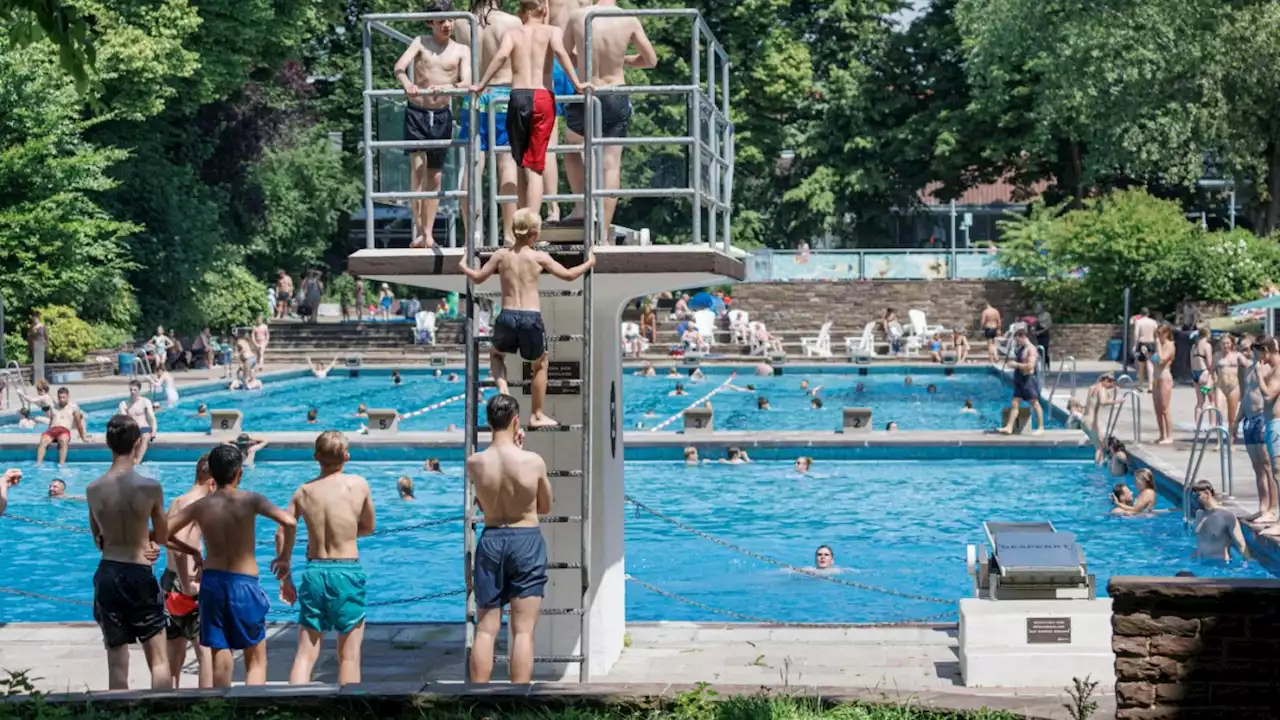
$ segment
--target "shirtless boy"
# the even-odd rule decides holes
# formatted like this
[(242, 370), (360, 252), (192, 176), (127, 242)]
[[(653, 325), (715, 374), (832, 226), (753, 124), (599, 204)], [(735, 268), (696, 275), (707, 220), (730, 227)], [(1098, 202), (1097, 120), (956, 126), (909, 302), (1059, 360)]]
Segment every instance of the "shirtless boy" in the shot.
[[(507, 130), (508, 107), (506, 103), (510, 96), (511, 70), (505, 65), (493, 78), (494, 87), (478, 97), (478, 130), (481, 152), (476, 166), (477, 182), (481, 180), (490, 146), (500, 147), (509, 145)], [(506, 33), (521, 26), (520, 18), (502, 10), (500, 0), (473, 0), (471, 12), (477, 15), (480, 29), (479, 48), (481, 67), (488, 67), (492, 62)], [(510, 151), (496, 153), (499, 195), (516, 195), (519, 171)], [(511, 244), (512, 222), (517, 208), (515, 203), (502, 203), (501, 207), (504, 244)], [(454, 34), (458, 42), (477, 53), (476, 44), (472, 39), (470, 23), (455, 23)], [(482, 235), (483, 222), (473, 223), (466, 198), (460, 201), (465, 226), (478, 238)], [(462, 137), (471, 138), (470, 111), (465, 106), (460, 120)], [(490, 103), (494, 104), (495, 137), (489, 137), (488, 116)], [(469, 170), (464, 164), (459, 173), (459, 188), (466, 190)]]
[(466, 473), (475, 486), (477, 503), (484, 515), (485, 527), (476, 546), (472, 582), (478, 613), (476, 635), (470, 658), (470, 682), (488, 683), (492, 672), (494, 643), (501, 628), (502, 606), (510, 604), (511, 649), (510, 676), (511, 683), (528, 683), (532, 680), (534, 631), (539, 618), (547, 575), (546, 547), (538, 523), (538, 515), (552, 512), (553, 497), (544, 460), (537, 454), (523, 450), (516, 441), (519, 428), (519, 404), (512, 396), (499, 395), (490, 400), (486, 409), (487, 421), (492, 430), (492, 441), (486, 449), (467, 458)]
[(1010, 415), (1007, 424), (999, 430), (1001, 434), (1012, 434), (1018, 418), (1021, 400), (1028, 402), (1033, 413), (1032, 428), (1038, 423), (1039, 427), (1031, 431), (1032, 436), (1042, 434), (1044, 430), (1043, 412), (1040, 403), (1040, 383), (1036, 372), (1039, 361), (1037, 349), (1031, 342), (1025, 329), (1019, 329), (1015, 334), (1014, 358), (1009, 363), (1013, 369), (1013, 396)]
[[(625, 68), (654, 68), (657, 63), (657, 55), (638, 18), (603, 15), (594, 17), (592, 26), (593, 74), (587, 81), (593, 87), (625, 85)], [(587, 12), (597, 9), (617, 9), (617, 0), (598, 0), (595, 4), (572, 11), (564, 40), (580, 76), (586, 76), (585, 28)], [(599, 94), (598, 98), (601, 115), (602, 138), (625, 138), (633, 110), (629, 96), (618, 94)], [(619, 189), (623, 146), (611, 145), (603, 148), (602, 172), (605, 189)], [(565, 107), (566, 143), (581, 144), (585, 133), (585, 104), (577, 103)], [(584, 167), (581, 155), (569, 153), (565, 159), (566, 176), (574, 193), (582, 193), (584, 184)], [(612, 220), (618, 201), (617, 197), (605, 197), (603, 225), (605, 242), (611, 242)], [(569, 218), (582, 217), (582, 207), (579, 203)], [(633, 44), (638, 53), (627, 54)]]
[[(168, 550), (166, 568), (161, 577), (160, 586), (165, 595), (165, 609), (169, 618), (167, 633), (167, 651), (174, 687), (178, 689), (189, 643), (195, 647), (198, 664), (199, 688), (212, 688), (212, 662), (210, 648), (199, 644), (199, 611), (198, 600), (200, 584), (198, 573), (199, 557)], [(185, 507), (209, 495), (216, 487), (209, 469), (209, 456), (206, 452), (197, 462), (194, 485), (184, 494), (175, 499), (168, 509), (167, 517), (172, 518)], [(172, 537), (195, 549), (200, 548), (202, 540), (200, 526), (193, 524), (179, 531), (172, 533)]]
[(141, 643), (151, 676), (151, 690), (171, 689), (172, 680), (166, 654), (164, 632), (167, 623), (162, 594), (151, 565), (158, 556), (156, 544), (194, 553), (194, 549), (170, 541), (165, 517), (162, 486), (154, 480), (140, 476), (134, 470), (134, 454), (142, 438), (137, 424), (128, 416), (116, 415), (107, 424), (106, 443), (112, 454), (112, 463), (107, 472), (89, 484), (86, 490), (91, 535), (103, 556), (94, 577), (94, 617), (101, 629), (107, 652), (110, 689), (127, 689), (129, 676), (129, 644)]
[(1280, 536), (1280, 488), (1277, 484), (1277, 472), (1280, 468), (1280, 371), (1280, 341), (1273, 337), (1265, 340), (1261, 345), (1262, 354), (1261, 361), (1266, 367), (1257, 373), (1265, 401), (1263, 415), (1265, 420), (1264, 441), (1269, 471), (1269, 485), (1265, 494), (1260, 492), (1261, 513), (1255, 520), (1260, 523), (1278, 523), (1264, 530), (1260, 534), (1270, 536)]
[(82, 442), (87, 442), (88, 438), (85, 428), (85, 418), (78, 406), (70, 401), (69, 390), (64, 387), (57, 390), (57, 402), (47, 409), (50, 428), (42, 434), (38, 445), (36, 465), (42, 465), (48, 445), (57, 442), (59, 455), (58, 465), (65, 465), (71, 434), (71, 428), (75, 428)]
[(471, 269), (464, 257), (460, 264), (462, 271), (475, 283), (482, 283), (497, 272), (501, 285), (501, 311), (492, 328), (490, 372), (501, 394), (507, 394), (505, 354), (518, 351), (525, 361), (532, 363), (533, 378), (531, 427), (555, 426), (557, 421), (545, 414), (544, 407), (547, 384), (548, 361), (545, 344), (545, 329), (540, 309), (538, 276), (545, 271), (566, 282), (570, 282), (584, 275), (596, 263), (593, 253), (586, 262), (568, 270), (546, 252), (533, 249), (541, 229), (541, 219), (536, 208), (525, 207), (517, 211), (513, 227), (515, 243), (512, 247), (498, 249), (479, 270)]
[(275, 310), (277, 318), (282, 319), (287, 318), (291, 304), (294, 287), (292, 278), (282, 269), (278, 271), (278, 277), (276, 285), (276, 296), (277, 306)]
[(1276, 483), (1267, 446), (1268, 410), (1274, 408), (1274, 404), (1268, 404), (1266, 395), (1272, 370), (1272, 366), (1264, 361), (1267, 338), (1251, 344), (1247, 338), (1238, 361), (1241, 384), (1240, 413), (1242, 417), (1241, 426), (1243, 441), (1254, 471), (1258, 492), (1259, 510), (1246, 519), (1262, 523), (1275, 523), (1277, 519), (1274, 491)]
[(129, 395), (128, 399), (120, 403), (118, 409), (119, 414), (128, 415), (136, 422), (143, 436), (143, 440), (139, 447), (138, 454), (135, 459), (135, 463), (141, 464), (144, 458), (150, 442), (155, 441), (157, 430), (157, 420), (151, 400), (140, 396), (141, 384), (139, 380), (132, 380), (129, 384)]
[[(548, 0), (548, 23), (564, 32), (568, 30), (570, 16), (577, 9), (590, 5), (590, 0)], [(574, 88), (565, 69), (558, 58), (554, 60), (553, 67), (553, 89), (557, 99), (575, 94)], [(555, 152), (547, 155), (547, 165), (543, 175), (547, 190), (551, 194), (559, 192), (559, 170)], [(551, 146), (557, 145), (560, 137), (560, 129), (565, 126), (561, 119), (565, 116), (567, 104), (557, 101), (556, 106), (557, 123), (552, 136)], [(551, 203), (548, 209), (548, 221), (559, 221), (559, 204)]]
[(1082, 428), (1095, 447), (1095, 463), (1099, 464), (1103, 461), (1104, 450), (1103, 435), (1099, 426), (1099, 422), (1102, 408), (1114, 406), (1116, 402), (1114, 398), (1115, 380), (1113, 373), (1103, 373), (1089, 389), (1082, 415)]
[[(210, 470), (216, 485), (215, 491), (180, 510), (172, 519), (170, 529), (176, 534), (194, 522), (200, 526), (206, 550), (198, 603), (200, 610), (200, 644), (212, 650), (212, 683), (214, 687), (230, 687), (234, 667), (234, 651), (243, 650), (246, 685), (263, 685), (266, 681), (266, 617), (270, 604), (258, 581), (258, 567), (255, 555), (255, 529), (257, 516), (263, 516), (290, 530), (296, 528), (296, 519), (260, 495), (238, 489), (242, 473), (242, 456), (237, 448), (220, 444), (209, 453)], [(282, 564), (287, 567), (287, 557), (277, 557), (272, 563), (273, 569)]]
[(1133, 323), (1135, 342), (1134, 351), (1138, 367), (1138, 384), (1140, 389), (1145, 390), (1149, 389), (1153, 376), (1153, 357), (1156, 353), (1156, 331), (1160, 324), (1152, 317), (1148, 308), (1143, 307)]
[(344, 473), (344, 466), (350, 460), (347, 437), (339, 431), (327, 431), (320, 434), (315, 443), (314, 457), (320, 467), (320, 476), (301, 486), (294, 494), (285, 512), (306, 523), (308, 533), (307, 566), (296, 589), (289, 574), (289, 562), (296, 537), (296, 528), (282, 528), (276, 533), (277, 554), (282, 560), (276, 570), (281, 574), (281, 598), (292, 605), (296, 600), (300, 606), (298, 645), (290, 677), (290, 684), (308, 684), (326, 631), (338, 632), (339, 685), (359, 683), (361, 679), (361, 650), (366, 616), (365, 573), (360, 564), (357, 539), (371, 534), (375, 527), (375, 512), (368, 483), (363, 477)]
[(507, 120), (508, 138), (515, 162), (521, 169), (516, 183), (520, 209), (530, 209), (540, 217), (543, 193), (543, 173), (546, 161), (546, 151), (555, 123), (553, 56), (566, 66), (575, 91), (580, 93), (590, 86), (580, 83), (563, 42), (563, 31), (546, 23), (547, 9), (546, 0), (520, 0), (519, 16), (523, 25), (505, 33), (499, 48), (479, 84), (471, 89), (480, 94), (506, 64), (510, 63), (512, 89)]
[[(468, 47), (451, 39), (454, 27), (454, 19), (430, 20), (431, 36), (416, 37), (395, 64), (394, 71), (408, 98), (405, 114), (404, 137), (410, 141), (437, 141), (453, 139), (453, 119), (450, 106), (451, 96), (435, 94), (444, 89), (465, 88), (471, 84), (471, 55)], [(426, 149), (410, 149), (412, 168), (412, 187), (415, 192), (439, 193), (448, 147)], [(433, 230), (440, 201), (439, 196), (412, 201), (415, 235), (409, 247), (426, 248), (434, 246)], [(429, 11), (446, 12), (453, 10), (451, 0), (436, 0)], [(409, 69), (412, 63), (414, 73), (411, 81)]]
[(1000, 333), (1002, 321), (999, 311), (994, 308), (989, 300), (985, 304), (980, 320), (987, 346), (989, 360), (993, 365), (998, 361), (996, 340)]

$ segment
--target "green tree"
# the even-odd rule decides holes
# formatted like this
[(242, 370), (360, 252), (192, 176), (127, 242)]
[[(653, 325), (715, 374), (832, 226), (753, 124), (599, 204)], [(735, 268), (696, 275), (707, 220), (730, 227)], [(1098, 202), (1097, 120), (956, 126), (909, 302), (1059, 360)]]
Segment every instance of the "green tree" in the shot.
[(91, 325), (78, 317), (73, 308), (59, 305), (52, 305), (40, 309), (41, 316), (47, 328), (48, 344), (47, 359), (52, 362), (78, 363), (83, 362), (90, 352), (98, 347), (98, 337)]
[(218, 265), (204, 274), (197, 286), (197, 291), (201, 299), (198, 314), (191, 324), (191, 328), (208, 327), (218, 333), (224, 333), (235, 327), (251, 326), (259, 315), (265, 315), (269, 313), (266, 285), (242, 266), (227, 263)]
[(74, 4), (61, 2), (57, 0), (0, 0), (0, 23), (8, 29), (9, 41), (20, 46), (27, 46), (47, 37), (57, 49), (59, 61), (63, 69), (72, 75), (79, 89), (86, 89), (89, 84), (88, 68), (95, 61), (95, 51), (88, 25), (83, 15)]

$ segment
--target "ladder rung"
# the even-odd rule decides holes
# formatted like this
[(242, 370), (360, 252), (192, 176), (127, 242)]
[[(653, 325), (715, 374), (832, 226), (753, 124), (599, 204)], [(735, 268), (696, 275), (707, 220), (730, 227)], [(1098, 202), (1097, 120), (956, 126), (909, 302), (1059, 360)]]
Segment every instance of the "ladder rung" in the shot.
[[(583, 655), (551, 655), (549, 656), (534, 656), (533, 661), (539, 663), (580, 663), (584, 661)], [(508, 655), (495, 655), (493, 659), (495, 663), (509, 663), (510, 659)]]
[[(575, 297), (583, 295), (581, 290), (540, 290), (538, 294), (541, 297)], [(501, 297), (501, 292), (482, 292), (480, 293), (474, 293), (474, 297)]]
[[(581, 387), (583, 383), (583, 379), (547, 379), (547, 388)], [(509, 380), (507, 383), (508, 387), (517, 388), (532, 387), (533, 380)], [(481, 387), (497, 387), (498, 383), (491, 379), (479, 380), (476, 386)]]
[[(545, 339), (549, 342), (558, 342), (581, 341), (585, 338), (583, 334), (560, 334), (556, 335), (547, 335)], [(491, 342), (491, 335), (475, 335), (474, 338), (478, 344), (482, 343)]]
[[(545, 432), (562, 432), (579, 431), (583, 429), (583, 424), (564, 424), (560, 425), (535, 427), (533, 426), (521, 426), (526, 433)], [(477, 432), (491, 432), (490, 426), (477, 426)]]
[(551, 570), (582, 569), (582, 564), (578, 562), (549, 562), (546, 569)]
[(553, 471), (548, 471), (548, 477), (553, 478), (583, 477), (585, 473), (581, 470), (555, 470)]

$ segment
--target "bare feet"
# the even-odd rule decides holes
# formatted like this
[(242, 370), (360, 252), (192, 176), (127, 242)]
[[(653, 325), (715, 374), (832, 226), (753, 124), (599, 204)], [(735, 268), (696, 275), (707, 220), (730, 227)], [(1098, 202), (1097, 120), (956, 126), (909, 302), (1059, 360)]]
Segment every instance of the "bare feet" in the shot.
[(1264, 536), (1273, 537), (1280, 536), (1280, 524), (1275, 524), (1261, 531), (1257, 534)]
[(1264, 514), (1261, 510), (1260, 511), (1250, 514), (1242, 518), (1245, 522), (1252, 522), (1257, 520)]
[(1001, 427), (998, 432), (1003, 435), (1011, 435), (1013, 431), (1011, 427)]
[(1035, 436), (1042, 435), (1044, 432), (1043, 428), (1038, 429), (1034, 430), (1030, 433), (1030, 435)]
[(531, 415), (529, 423), (529, 427), (549, 427), (559, 425), (559, 422), (542, 412), (538, 412)]
[(1257, 516), (1254, 521), (1257, 524), (1262, 524), (1273, 525), (1280, 521), (1280, 517), (1274, 512), (1264, 512)]
[(1166, 438), (1157, 440), (1156, 445), (1170, 445), (1174, 442), (1172, 438)]
[(423, 248), (429, 248), (434, 247), (434, 243), (433, 239), (423, 236), (416, 236), (410, 245), (410, 248), (418, 249)]

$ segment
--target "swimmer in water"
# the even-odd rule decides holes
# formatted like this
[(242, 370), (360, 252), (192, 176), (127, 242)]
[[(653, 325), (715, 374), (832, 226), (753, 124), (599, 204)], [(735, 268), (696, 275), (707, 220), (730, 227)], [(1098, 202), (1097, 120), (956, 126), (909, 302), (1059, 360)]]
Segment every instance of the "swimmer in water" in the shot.
[(930, 394), (937, 394), (937, 386), (934, 384), (929, 384), (927, 387), (927, 392)]
[(360, 403), (357, 408), (356, 417), (367, 418), (367, 405), (364, 403)]
[(314, 363), (308, 355), (306, 359), (307, 364), (314, 378), (326, 378), (329, 373), (336, 365), (339, 359), (335, 356), (330, 363), (326, 366), (321, 363)]
[(1068, 400), (1067, 407), (1069, 415), (1067, 426), (1073, 428), (1078, 428), (1083, 427), (1083, 416), (1084, 406), (1078, 399), (1072, 398)]
[(794, 467), (795, 471), (799, 473), (806, 474), (808, 473), (812, 465), (812, 458), (808, 456), (801, 456), (796, 459)]
[(633, 374), (637, 376), (648, 377), (653, 377), (656, 375), (656, 371), (651, 361), (646, 361), (643, 367), (633, 372)]
[[(36, 427), (37, 421), (32, 419), (30, 415), (30, 408), (24, 407), (19, 410), (20, 415), (20, 419), (18, 424), (20, 429), (32, 429)], [(47, 417), (39, 418), (47, 423)]]
[(239, 450), (242, 458), (242, 467), (247, 468), (253, 468), (257, 452), (267, 447), (269, 443), (265, 440), (260, 438), (254, 438), (246, 433), (241, 433), (235, 441), (225, 441), (221, 444), (232, 446)]
[(967, 398), (964, 402), (964, 405), (960, 412), (966, 414), (977, 414), (978, 412), (974, 407), (971, 399)]
[(413, 501), (416, 499), (414, 493), (414, 484), (411, 478), (407, 476), (400, 476), (397, 481), (397, 491), (401, 500), (408, 501)]
[(752, 462), (746, 452), (736, 447), (729, 447), (726, 452), (726, 457), (718, 461), (722, 464), (727, 464), (738, 465)]
[(688, 394), (684, 388), (683, 383), (678, 382), (675, 386), (674, 390), (668, 393), (669, 396), (683, 396)]
[(670, 367), (668, 372), (667, 377), (680, 377), (679, 372), (675, 366)]
[(205, 417), (208, 415), (208, 411), (207, 404), (204, 403), (200, 403), (195, 414), (195, 417)]
[(459, 378), (457, 373), (451, 373), (447, 376), (446, 381), (450, 383), (454, 383), (458, 382)]
[(22, 471), (17, 469), (7, 469), (0, 478), (0, 514), (2, 516), (7, 506), (8, 498), (8, 491), (10, 487), (15, 486), (20, 483), (23, 476)]
[(823, 405), (823, 400), (819, 397), (812, 397), (810, 405), (811, 409), (822, 409)]
[(318, 409), (314, 408), (310, 408), (307, 414), (307, 424), (318, 424)]
[(1210, 483), (1204, 480), (1197, 480), (1192, 487), (1192, 491), (1203, 509), (1197, 513), (1194, 526), (1198, 546), (1192, 556), (1204, 559), (1230, 561), (1230, 550), (1233, 545), (1246, 562), (1252, 559), (1242, 534), (1238, 520), (1233, 512), (1222, 505)]
[(1112, 475), (1118, 477), (1124, 476), (1128, 474), (1128, 459), (1127, 452), (1124, 445), (1114, 437), (1107, 438), (1107, 452), (1105, 458), (1108, 464), (1109, 470)]
[(393, 384), (398, 385), (402, 384), (402, 378), (397, 368), (392, 370), (392, 380)]
[(913, 378), (909, 375), (907, 375), (904, 380), (904, 385), (907, 386), (912, 386), (913, 384)]
[(705, 379), (705, 375), (700, 368), (695, 368), (689, 375), (690, 379), (697, 380), (701, 380)]
[(700, 462), (697, 448), (693, 446), (686, 446), (683, 451), (685, 466), (697, 466)]
[(759, 396), (757, 400), (757, 410), (770, 410), (771, 408), (770, 404), (767, 398)]
[(768, 362), (762, 362), (755, 367), (754, 374), (757, 376), (771, 376), (775, 374), (774, 368)]
[(424, 469), (428, 472), (438, 474), (443, 474), (440, 462), (438, 458), (429, 458), (424, 464)]
[(898, 430), (898, 425), (895, 421), (891, 421), (887, 423), (886, 428), (885, 427), (886, 432), (894, 432)]
[(1155, 511), (1156, 493), (1154, 478), (1152, 472), (1144, 467), (1134, 471), (1134, 481), (1139, 490), (1136, 500), (1131, 499), (1127, 501), (1122, 500), (1113, 489), (1112, 498), (1115, 507), (1112, 511), (1113, 514), (1130, 516), (1153, 513)]
[(854, 391), (857, 394), (862, 394), (865, 390), (865, 386), (863, 382), (858, 382), (855, 386)]
[(824, 571), (830, 571), (835, 570), (834, 561), (834, 554), (832, 550), (829, 546), (825, 544), (816, 549), (815, 556), (815, 566), (817, 570)]

